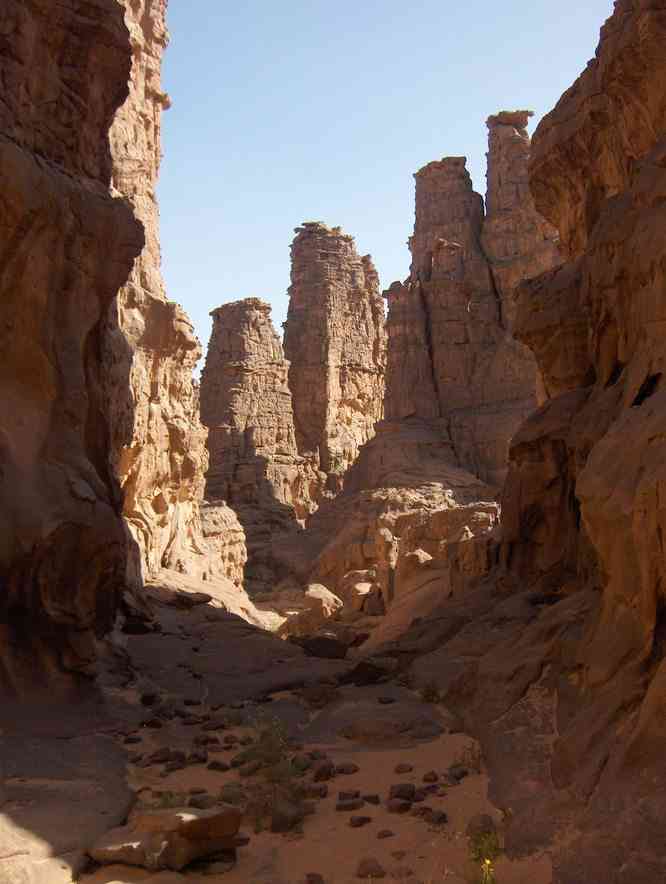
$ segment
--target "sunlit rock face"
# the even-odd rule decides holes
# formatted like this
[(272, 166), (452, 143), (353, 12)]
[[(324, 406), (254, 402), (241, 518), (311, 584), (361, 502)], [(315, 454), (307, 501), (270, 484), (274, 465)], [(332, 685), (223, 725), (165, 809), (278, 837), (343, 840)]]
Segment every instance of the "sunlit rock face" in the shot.
[(0, 220), (3, 257), (0, 292), (0, 686), (18, 690), (60, 668), (86, 672), (93, 659), (94, 638), (111, 627), (125, 579), (129, 554), (118, 483), (110, 468), (112, 418), (106, 393), (106, 367), (103, 360), (106, 318), (143, 245), (143, 232), (126, 201), (110, 194), (112, 170), (108, 131), (115, 113), (127, 97), (132, 54), (122, 8), (115, 0), (50, 3), (37, 0), (3, 3), (3, 34), (10, 35), (0, 52), (3, 99), (0, 105)]
[(413, 619), (426, 616), (435, 606), (491, 567), (490, 537), (498, 522), (497, 491), (506, 472), (509, 442), (515, 429), (536, 404), (537, 368), (530, 350), (513, 339), (507, 318), (518, 281), (557, 262), (556, 231), (537, 214), (526, 184), (530, 142), (525, 129), (529, 112), (504, 112), (490, 119), (488, 215), (481, 197), (474, 192), (462, 157), (430, 163), (416, 174), (416, 223), (410, 243), (413, 261), (408, 281), (393, 284), (385, 294), (388, 301), (388, 347), (385, 404), (386, 416), (346, 474), (343, 491), (310, 518), (305, 536), (283, 552), (301, 582), (314, 581), (324, 585), (359, 613), (385, 617), (380, 628), (375, 622), (372, 646), (400, 634)]
[(537, 404), (537, 373), (532, 355), (511, 334), (516, 284), (558, 262), (555, 230), (537, 214), (526, 185), (530, 141), (525, 129), (530, 112), (503, 112), (489, 119), (488, 189), (485, 212), (482, 197), (473, 191), (464, 157), (450, 157), (427, 165), (416, 174), (416, 215), (414, 233), (410, 241), (412, 264), (410, 276), (405, 283), (395, 283), (387, 290), (389, 350), (387, 373), (386, 418), (423, 417), (452, 443), (459, 463), (486, 481), (499, 487), (506, 473), (509, 441), (519, 425)]
[(159, 215), (156, 192), (161, 156), (161, 115), (170, 102), (161, 85), (162, 57), (167, 45), (166, 0), (135, 0), (125, 3), (125, 22), (130, 34), (132, 61), (128, 98), (116, 115), (110, 135), (114, 188), (126, 197), (145, 228), (146, 245), (134, 264), (130, 278), (109, 310), (104, 350), (108, 404), (112, 417), (112, 467), (123, 489), (125, 519), (134, 542), (135, 553), (128, 569), (129, 584), (140, 585), (142, 577), (153, 577), (163, 568), (203, 577), (211, 573), (211, 560), (203, 537), (199, 510), (207, 463), (206, 432), (199, 419), (198, 390), (191, 375), (202, 351), (190, 321), (179, 305), (167, 299), (160, 266)]
[(302, 455), (314, 458), (321, 472), (326, 476), (326, 488), (334, 493), (340, 489), (345, 472), (357, 457), (360, 447), (373, 436), (375, 423), (382, 417), (386, 350), (383, 301), (379, 292), (379, 280), (370, 256), (358, 256), (353, 238), (339, 230), (312, 221), (298, 228), (291, 249), (292, 266), (289, 308), (284, 337), (285, 354), (289, 362), (289, 384), (293, 397), (297, 445)]

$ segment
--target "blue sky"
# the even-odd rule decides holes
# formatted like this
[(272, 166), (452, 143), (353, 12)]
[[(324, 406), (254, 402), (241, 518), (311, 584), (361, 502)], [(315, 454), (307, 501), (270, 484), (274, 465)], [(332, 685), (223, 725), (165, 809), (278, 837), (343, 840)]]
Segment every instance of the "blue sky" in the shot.
[(612, 0), (592, 0), (555, 4), (550, 0), (469, 0), (465, 3), (425, 0), (410, 5), (402, 0), (191, 0), (171, 0), (169, 14), (171, 44), (165, 59), (164, 84), (174, 103), (164, 117), (162, 170), (160, 188), (163, 262), (169, 297), (186, 308), (205, 347), (209, 339), (209, 311), (224, 302), (253, 295), (271, 301), (277, 329), (286, 316), (290, 245), (295, 227), (304, 220), (319, 220), (354, 234), (360, 254), (372, 253), (383, 287), (408, 275), (409, 259), (406, 243), (413, 224), (413, 173), (424, 164), (447, 155), (466, 155), (476, 189), (485, 192), (486, 117), (502, 109), (531, 108), (538, 118), (549, 111), (594, 54), (601, 24), (612, 13)]

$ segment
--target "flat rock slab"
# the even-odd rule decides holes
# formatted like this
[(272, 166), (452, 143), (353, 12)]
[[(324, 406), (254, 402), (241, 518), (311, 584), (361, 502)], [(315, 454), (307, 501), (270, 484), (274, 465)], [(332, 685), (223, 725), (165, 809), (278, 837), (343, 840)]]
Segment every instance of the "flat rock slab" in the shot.
[(114, 829), (104, 835), (89, 851), (91, 857), (102, 864), (121, 863), (138, 866), (154, 871), (167, 869), (179, 871), (194, 861), (235, 846), (241, 819), (241, 812), (231, 805), (215, 810), (199, 810), (192, 808), (144, 813), (135, 817), (130, 825)]
[(380, 745), (436, 738), (445, 730), (437, 708), (410, 698), (405, 698), (390, 705), (380, 705), (374, 697), (365, 698), (362, 694), (357, 700), (346, 693), (342, 700), (320, 711), (302, 734), (304, 741), (325, 742), (342, 737), (366, 745)]

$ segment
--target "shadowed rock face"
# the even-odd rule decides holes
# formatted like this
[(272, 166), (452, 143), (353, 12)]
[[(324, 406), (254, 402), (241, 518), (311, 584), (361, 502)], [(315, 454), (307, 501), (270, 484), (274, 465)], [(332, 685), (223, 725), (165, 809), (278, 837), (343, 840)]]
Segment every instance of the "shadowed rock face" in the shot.
[(146, 244), (118, 298), (110, 307), (105, 345), (106, 379), (112, 422), (112, 464), (124, 492), (124, 516), (137, 548), (128, 570), (128, 581), (138, 587), (143, 576), (152, 578), (162, 567), (205, 578), (214, 570), (203, 536), (199, 510), (207, 464), (206, 433), (199, 419), (198, 391), (191, 377), (202, 350), (187, 316), (179, 305), (167, 300), (160, 268), (159, 213), (155, 191), (161, 158), (161, 114), (170, 104), (161, 86), (161, 60), (168, 41), (165, 19), (167, 0), (142, 0), (125, 4), (125, 19), (132, 46), (132, 65), (129, 97), (115, 117), (110, 139), (113, 164), (113, 186), (128, 198), (146, 231)]
[(111, 430), (104, 386), (103, 319), (144, 243), (141, 228), (126, 203), (109, 195), (112, 165), (107, 134), (114, 114), (126, 97), (132, 52), (120, 5), (113, 0), (53, 4), (39, 0), (7, 1), (3, 7), (3, 32), (12, 36), (0, 51), (0, 76), (4, 85), (0, 116), (0, 218), (2, 249), (0, 281), (0, 667), (0, 685), (20, 690), (27, 670), (36, 679), (45, 668), (85, 669), (92, 659), (93, 638), (111, 626), (127, 569), (128, 543), (122, 520), (119, 488), (109, 468)]
[(647, 884), (666, 876), (666, 850), (662, 835), (666, 773), (664, 754), (666, 690), (664, 627), (664, 484), (666, 473), (663, 315), (666, 309), (666, 3), (620, 0), (602, 30), (596, 57), (534, 133), (530, 165), (530, 184), (537, 210), (559, 228), (565, 264), (522, 285), (518, 294), (514, 334), (533, 349), (548, 398), (514, 435), (502, 504), (500, 566), (456, 604), (439, 608), (438, 617), (414, 629), (400, 640), (400, 654), (433, 648), (413, 666), (416, 677), (436, 679), (448, 703), (462, 712), (481, 739), (491, 775), (490, 794), (498, 805), (512, 809), (507, 841), (509, 852), (552, 848), (555, 884), (611, 881), (615, 884)]
[(270, 318), (271, 306), (255, 297), (223, 305), (212, 312), (213, 327), (201, 384), (201, 415), (209, 431), (210, 466), (206, 481), (206, 527), (210, 524), (211, 506), (218, 507), (223, 500), (237, 515), (244, 529), (248, 546), (247, 587), (254, 592), (271, 589), (275, 574), (272, 552), (282, 533), (298, 530), (305, 516), (313, 510), (322, 478), (311, 462), (298, 455), (292, 401), (288, 383), (289, 366)]
[(290, 363), (289, 384), (293, 397), (298, 450), (301, 454), (314, 456), (321, 471), (326, 474), (328, 490), (335, 492), (341, 488), (344, 473), (357, 457), (359, 449), (374, 433), (374, 424), (382, 418), (386, 341), (383, 304), (379, 291), (378, 276), (369, 256), (359, 257), (352, 237), (318, 223), (307, 223), (299, 227), (291, 248), (292, 264), (289, 308), (284, 337), (285, 354)]
[[(559, 702), (569, 711), (559, 720), (552, 779), (557, 789), (572, 788), (589, 799), (580, 838), (561, 862), (561, 881), (584, 881), (579, 855), (594, 849), (599, 878), (630, 883), (663, 877), (666, 863), (662, 840), (654, 835), (663, 817), (663, 793), (666, 775), (663, 752), (666, 667), (664, 660), (665, 561), (663, 548), (666, 396), (662, 382), (666, 361), (663, 320), (666, 309), (666, 54), (666, 4), (621, 0), (603, 29), (596, 58), (540, 125), (535, 137), (529, 176), (537, 207), (560, 230), (567, 263), (561, 270), (544, 275), (521, 291), (515, 333), (533, 348), (551, 397), (514, 438), (505, 498), (504, 553), (510, 572), (533, 579), (545, 573), (569, 573), (578, 592), (596, 590), (580, 643), (570, 650), (563, 647), (563, 676), (572, 684)], [(604, 830), (629, 857), (618, 872), (614, 850), (602, 860), (599, 831)]]
[(394, 284), (387, 290), (389, 349), (387, 373), (386, 417), (390, 420), (417, 417), (427, 420), (453, 444), (459, 463), (486, 481), (499, 486), (505, 476), (510, 436), (536, 404), (536, 370), (532, 356), (511, 335), (515, 286), (522, 280), (551, 267), (557, 261), (556, 232), (537, 214), (527, 190), (528, 137), (525, 129), (529, 112), (504, 112), (490, 119), (487, 215), (481, 197), (475, 193), (463, 158), (452, 157), (428, 164), (416, 174), (416, 222), (410, 245), (413, 260), (409, 280)]

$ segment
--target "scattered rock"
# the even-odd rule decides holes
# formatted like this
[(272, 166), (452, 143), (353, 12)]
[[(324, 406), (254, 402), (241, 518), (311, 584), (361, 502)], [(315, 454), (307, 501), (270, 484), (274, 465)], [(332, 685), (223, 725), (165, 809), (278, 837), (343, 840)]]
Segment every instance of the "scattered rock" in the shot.
[(372, 822), (372, 818), (367, 816), (352, 816), (349, 821), (350, 827), (355, 828), (359, 828), (364, 826)]
[(409, 812), (412, 806), (411, 802), (397, 798), (393, 798), (388, 801), (386, 806), (389, 813), (404, 814)]
[(467, 768), (460, 764), (455, 764), (450, 766), (447, 773), (449, 781), (453, 784), (457, 784), (467, 777), (469, 773)]
[(423, 777), (423, 782), (430, 784), (439, 783), (439, 774), (434, 770), (426, 773)]
[(402, 784), (395, 784), (390, 787), (389, 798), (392, 799), (400, 799), (412, 802), (416, 793), (416, 786), (411, 783), (404, 783)]
[(360, 809), (365, 805), (362, 799), (358, 798), (359, 799), (346, 800), (338, 801), (336, 804), (336, 811), (344, 812), (348, 812)]
[(366, 803), (374, 805), (380, 805), (380, 796), (375, 793), (372, 794), (367, 794), (361, 796)]
[(201, 764), (207, 764), (209, 759), (207, 750), (203, 748), (197, 748), (191, 751), (187, 757), (187, 763), (192, 765)]
[(355, 790), (351, 791), (340, 791), (338, 794), (338, 801), (349, 801), (359, 799), (361, 795), (359, 790)]
[(359, 766), (354, 763), (343, 763), (335, 766), (335, 773), (341, 775), (352, 775), (356, 773), (360, 770)]
[(227, 772), (231, 769), (229, 764), (222, 761), (214, 760), (207, 765), (207, 768), (212, 771), (221, 772)]
[(201, 794), (193, 795), (189, 800), (188, 805), (191, 807), (203, 810), (211, 809), (217, 805), (217, 800), (213, 795), (203, 793), (205, 794)]
[(413, 765), (406, 763), (401, 763), (396, 766), (394, 771), (396, 774), (400, 774), (409, 773), (413, 771)]
[(316, 782), (321, 782), (331, 780), (336, 772), (335, 765), (330, 760), (326, 760), (316, 766), (313, 776), (313, 780)]
[(373, 858), (364, 858), (359, 862), (356, 873), (357, 878), (364, 879), (382, 879), (386, 877), (386, 872), (379, 862)]
[(377, 838), (382, 840), (390, 838), (395, 837), (395, 833), (391, 830), (387, 829), (382, 829), (377, 834)]

